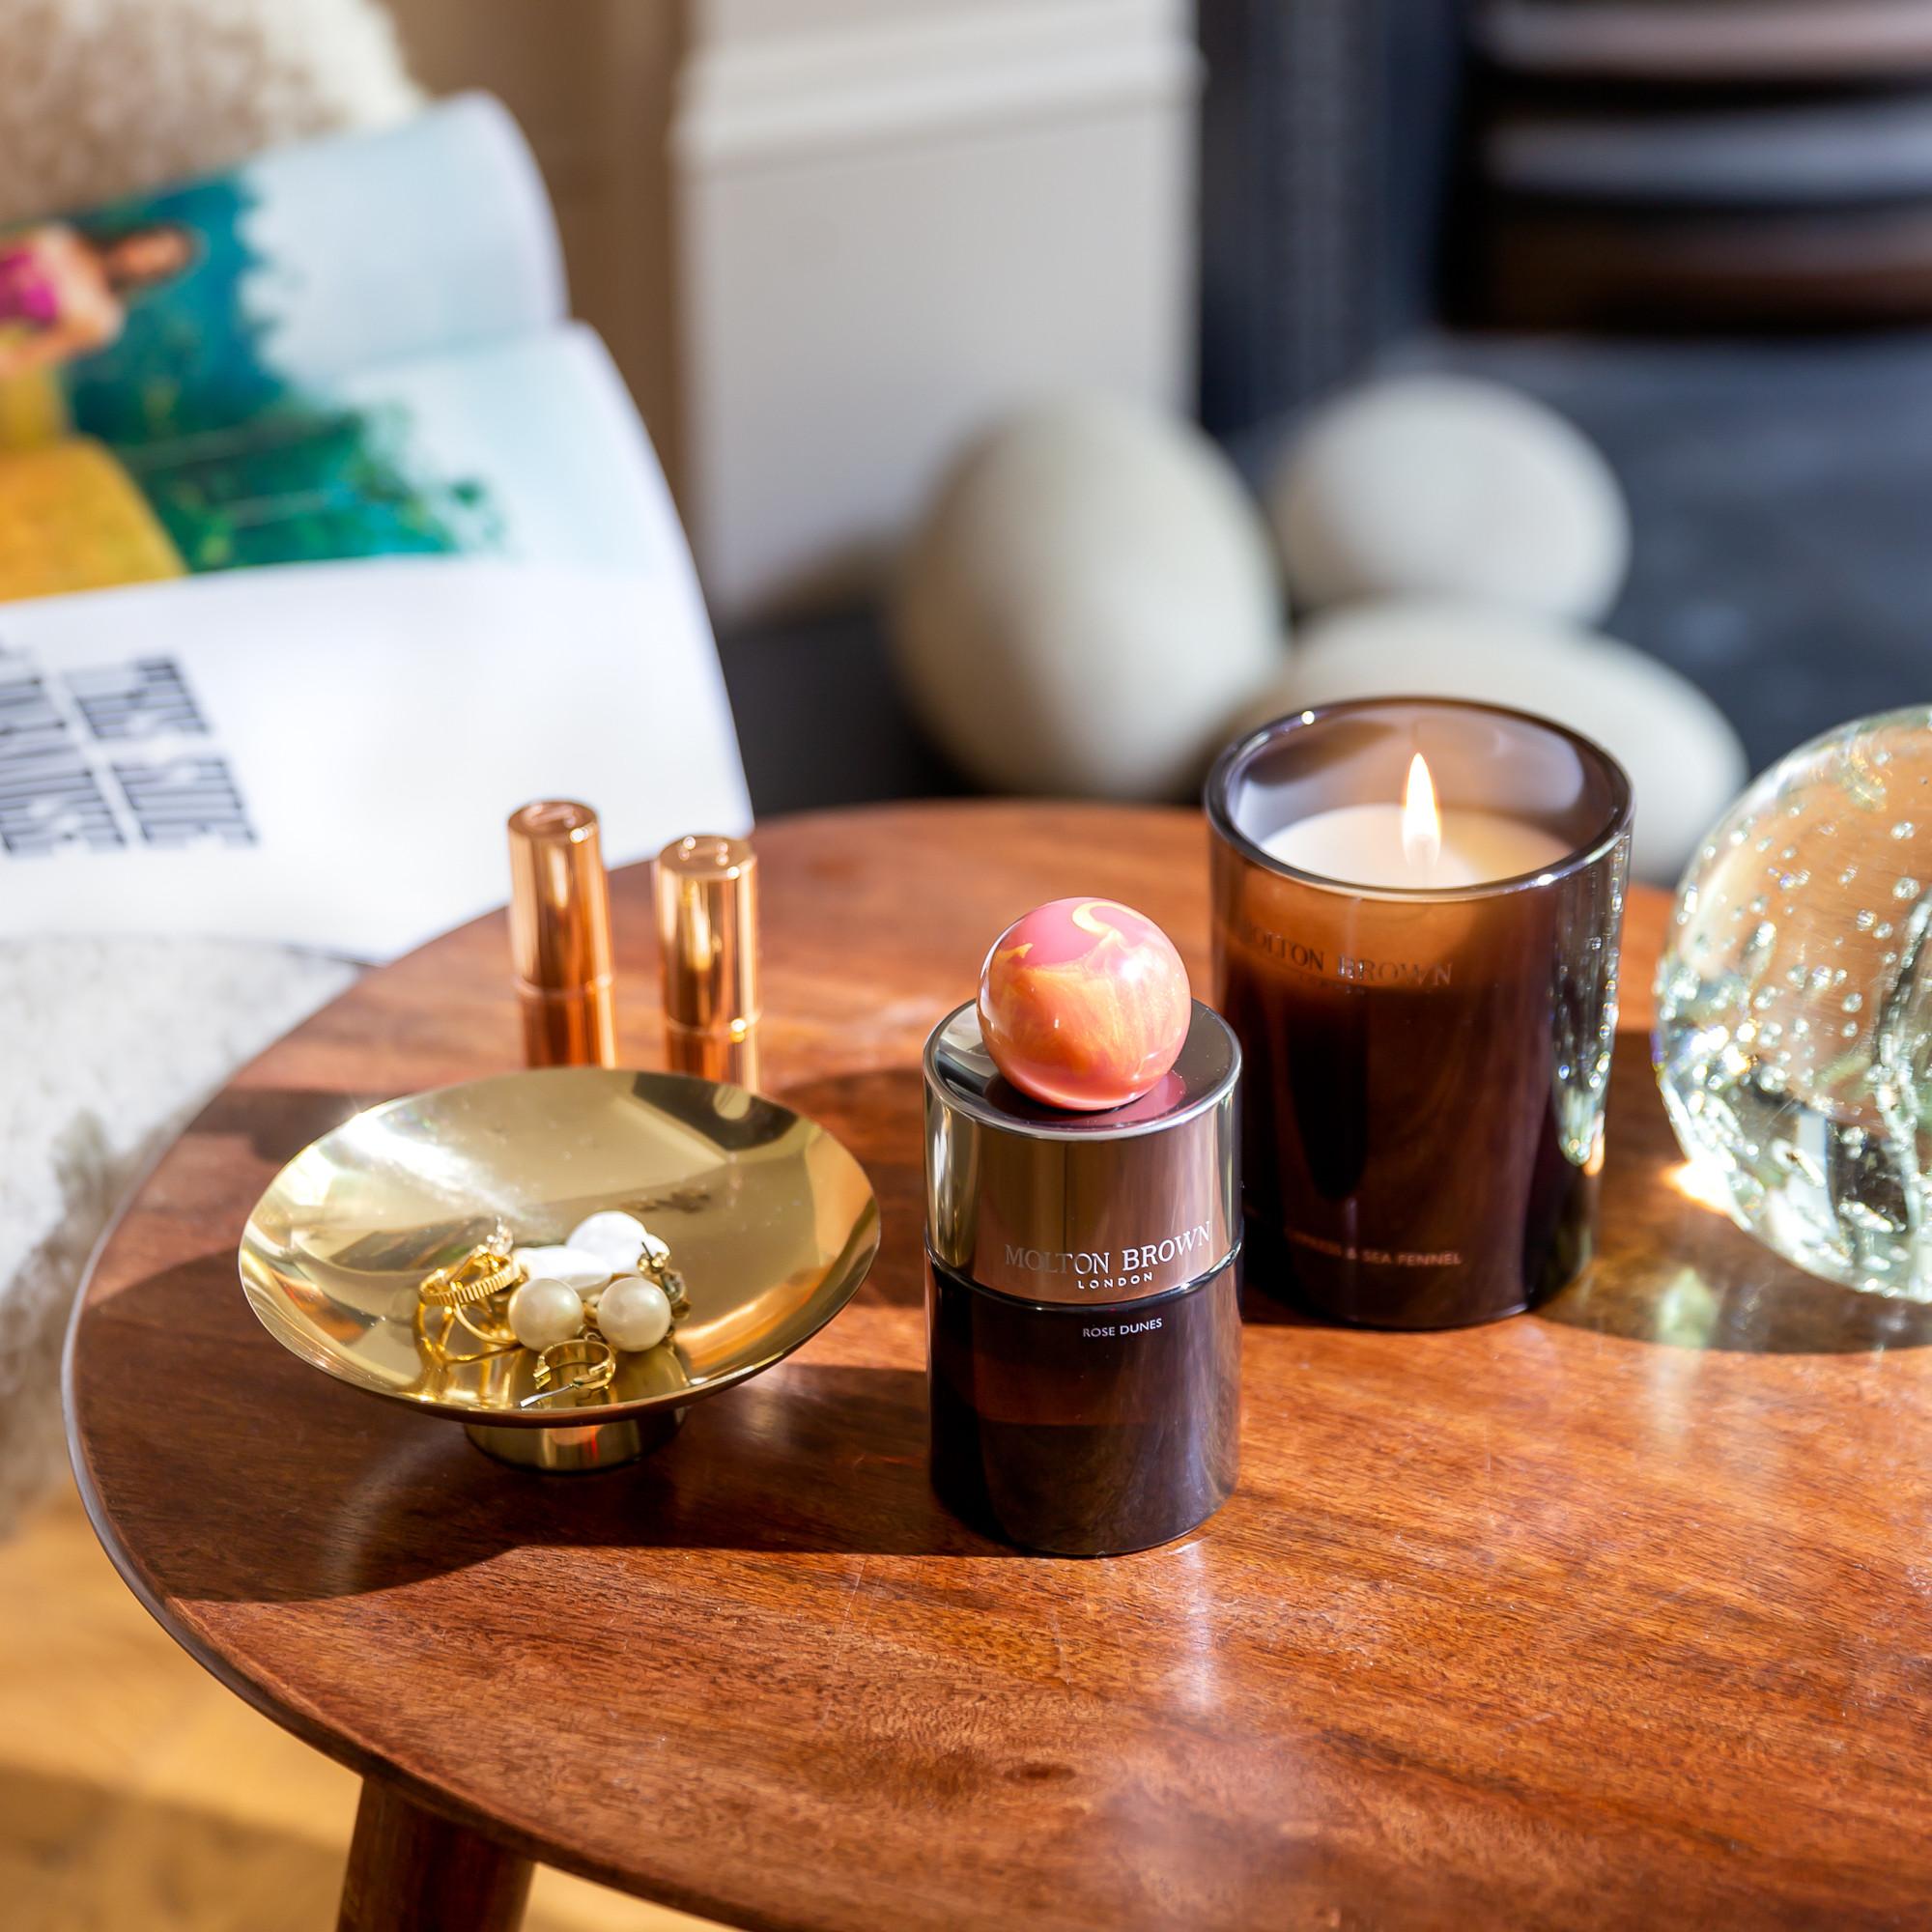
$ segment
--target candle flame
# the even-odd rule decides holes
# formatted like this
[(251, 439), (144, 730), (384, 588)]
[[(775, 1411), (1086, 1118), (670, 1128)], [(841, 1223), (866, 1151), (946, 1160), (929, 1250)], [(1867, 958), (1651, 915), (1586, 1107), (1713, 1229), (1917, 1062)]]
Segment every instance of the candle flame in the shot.
[(1411, 867), (1426, 870), (1432, 868), (1439, 858), (1441, 846), (1441, 823), (1431, 773), (1423, 756), (1418, 752), (1410, 762), (1405, 791), (1402, 815), (1402, 839), (1405, 858)]

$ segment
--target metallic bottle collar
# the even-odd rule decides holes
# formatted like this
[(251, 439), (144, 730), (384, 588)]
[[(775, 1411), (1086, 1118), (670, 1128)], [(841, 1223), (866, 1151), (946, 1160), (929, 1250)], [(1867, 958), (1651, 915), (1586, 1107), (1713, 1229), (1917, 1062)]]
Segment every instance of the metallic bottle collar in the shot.
[(1100, 1306), (1164, 1293), (1218, 1271), (1238, 1242), (1238, 1044), (1220, 1017), (1197, 1001), (1183, 1052), (1160, 1087), (1128, 1107), (1086, 1116), (1044, 1107), (1016, 1093), (999, 1074), (982, 1043), (976, 1008), (970, 1002), (947, 1016), (929, 1037), (924, 1054), (927, 1235), (934, 1259), (971, 1281), (1033, 1302)]

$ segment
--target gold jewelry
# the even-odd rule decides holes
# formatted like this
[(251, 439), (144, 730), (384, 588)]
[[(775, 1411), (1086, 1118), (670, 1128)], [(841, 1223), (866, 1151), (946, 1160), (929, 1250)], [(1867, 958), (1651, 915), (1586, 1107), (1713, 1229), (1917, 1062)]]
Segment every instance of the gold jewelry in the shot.
[[(477, 1317), (475, 1311), (431, 1307), (416, 1303), (412, 1326), (433, 1361), (452, 1365), (477, 1361), (513, 1350), (520, 1347), (506, 1323)], [(464, 1347), (465, 1338), (477, 1346)]]
[(564, 1395), (597, 1391), (609, 1386), (615, 1375), (616, 1352), (610, 1343), (600, 1336), (591, 1335), (550, 1345), (539, 1352), (534, 1378), (538, 1391), (517, 1405), (526, 1408)]
[(472, 1248), (458, 1262), (426, 1275), (418, 1288), (419, 1299), (432, 1307), (465, 1308), (481, 1303), (521, 1282), (524, 1270), (503, 1246), (487, 1241)]
[(519, 1346), (514, 1331), (509, 1323), (506, 1309), (487, 1304), (452, 1308), (449, 1312), (454, 1323), (493, 1350)]
[(690, 1313), (690, 1303), (684, 1276), (679, 1270), (667, 1264), (659, 1268), (647, 1271), (663, 1290), (666, 1294), (674, 1320)]
[(662, 1237), (644, 1227), (642, 1251), (636, 1265), (636, 1272), (661, 1289), (665, 1293), (674, 1320), (689, 1313), (690, 1304), (682, 1272), (671, 1265), (671, 1249)]
[[(518, 1346), (503, 1310), (490, 1305), (521, 1283), (526, 1271), (512, 1257), (510, 1232), (499, 1223), (494, 1237), (473, 1247), (457, 1262), (429, 1273), (419, 1285), (414, 1326), (439, 1360), (478, 1359)], [(449, 1346), (453, 1331), (458, 1327), (483, 1347), (478, 1355), (453, 1356)], [(433, 1333), (430, 1322), (440, 1318)]]
[[(506, 1327), (498, 1330), (495, 1323), (479, 1323), (469, 1311), (424, 1305), (419, 1299), (413, 1313), (413, 1328), (430, 1359), (440, 1364), (454, 1365), (481, 1360), (514, 1350), (519, 1346)], [(464, 1346), (467, 1341), (478, 1346)]]
[[(507, 1319), (507, 1295), (527, 1278), (526, 1267), (514, 1258), (515, 1236), (500, 1220), (490, 1238), (476, 1244), (458, 1260), (422, 1277), (412, 1323), (427, 1351), (437, 1362), (453, 1365), (481, 1360), (521, 1348)], [(608, 1387), (615, 1375), (616, 1350), (593, 1328), (587, 1336), (553, 1345), (539, 1353), (534, 1377), (538, 1391), (518, 1406), (529, 1406), (570, 1394), (592, 1392)], [(664, 1291), (674, 1321), (690, 1313), (691, 1305), (683, 1274), (670, 1264), (670, 1249), (647, 1229), (636, 1271)], [(478, 1347), (465, 1349), (462, 1337)]]

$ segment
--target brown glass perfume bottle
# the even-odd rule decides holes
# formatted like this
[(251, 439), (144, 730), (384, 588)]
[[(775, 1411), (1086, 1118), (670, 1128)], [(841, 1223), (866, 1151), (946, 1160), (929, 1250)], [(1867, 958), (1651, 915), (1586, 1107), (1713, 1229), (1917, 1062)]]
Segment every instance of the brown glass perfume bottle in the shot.
[(1238, 1202), (1236, 1180), (1238, 1046), (1221, 1019), (1196, 1002), (1188, 1037), (1171, 1072), (1140, 1101), (1102, 1113), (1072, 1114), (1029, 1100), (1001, 1076), (982, 1044), (976, 1007), (964, 1005), (934, 1029), (925, 1052), (929, 1360), (932, 1478), (940, 1497), (964, 1520), (1032, 1549), (1077, 1556), (1126, 1552), (1178, 1537), (1212, 1514), (1236, 1479), (1240, 1350)]

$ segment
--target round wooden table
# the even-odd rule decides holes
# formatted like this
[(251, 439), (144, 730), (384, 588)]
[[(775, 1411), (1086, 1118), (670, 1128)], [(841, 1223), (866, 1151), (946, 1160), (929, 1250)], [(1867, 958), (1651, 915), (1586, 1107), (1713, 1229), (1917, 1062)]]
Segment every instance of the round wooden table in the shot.
[[(342, 1910), (352, 1927), (514, 1925), (533, 1858), (743, 1927), (862, 1932), (1010, 1928), (1922, 1924), (1932, 1906), (1932, 1462), (1928, 1312), (1847, 1294), (1790, 1271), (1669, 1185), (1678, 1162), (1635, 1036), (1614, 1080), (1600, 1262), (1539, 1314), (1470, 1331), (1397, 1335), (1309, 1325), (1250, 1290), (1241, 1488), (1203, 1531), (1145, 1554), (1095, 1563), (1032, 1559), (975, 1537), (934, 1503), (924, 1474), (918, 1050), (930, 1021), (970, 988), (988, 937), (1034, 901), (1077, 891), (1122, 895), (1167, 924), (1205, 988), (1206, 836), (1194, 813), (982, 803), (797, 818), (764, 828), (767, 1087), (844, 1136), (880, 1191), (886, 1244), (868, 1287), (811, 1347), (762, 1378), (696, 1408), (678, 1441), (648, 1463), (587, 1479), (525, 1475), (485, 1460), (457, 1428), (364, 1398), (301, 1365), (254, 1324), (233, 1259), (247, 1209), (285, 1158), (364, 1102), (517, 1064), (502, 922), (486, 918), (367, 980), (237, 1077), (157, 1166), (98, 1261), (71, 1337), (68, 1414), (91, 1516), (129, 1585), (190, 1653), (246, 1699), (367, 1779)], [(622, 1056), (654, 1065), (659, 1046), (645, 871), (616, 878)], [(1662, 901), (1636, 895), (1627, 950), (1627, 1020), (1642, 1027)]]

